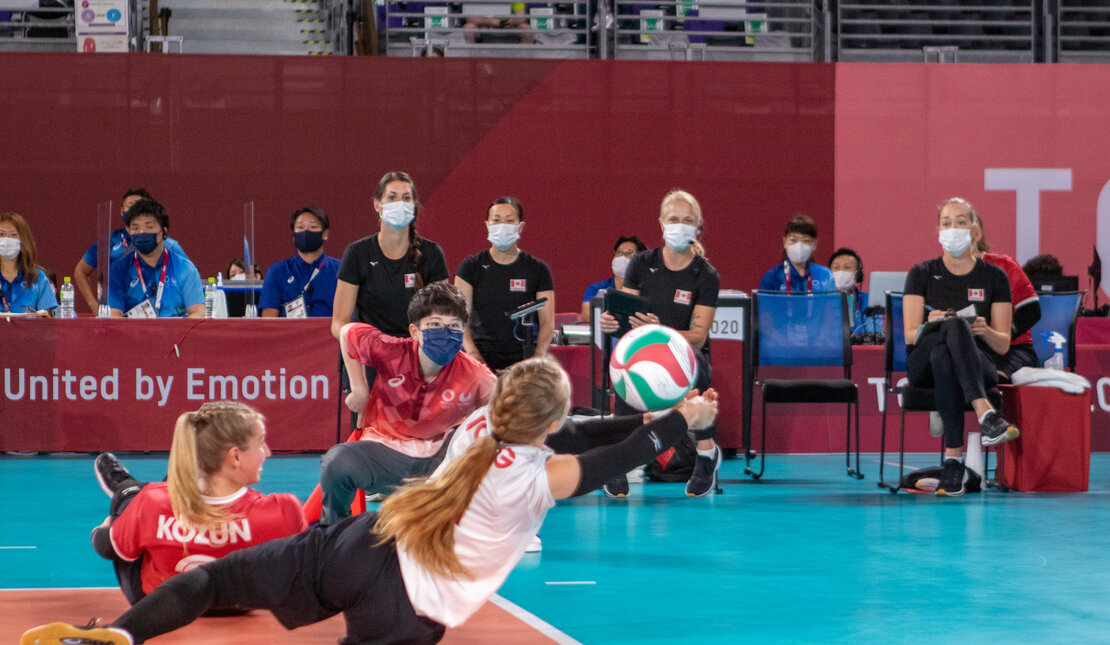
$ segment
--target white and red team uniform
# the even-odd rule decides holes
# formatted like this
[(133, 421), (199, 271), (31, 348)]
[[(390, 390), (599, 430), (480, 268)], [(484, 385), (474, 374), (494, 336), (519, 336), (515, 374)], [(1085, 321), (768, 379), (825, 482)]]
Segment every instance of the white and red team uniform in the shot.
[[(1022, 307), (1040, 301), (1032, 284), (1019, 264), (1012, 258), (1002, 254), (984, 253), (982, 259), (1004, 270), (1010, 283), (1012, 307), (1015, 313)], [(1031, 345), (1033, 341), (1031, 331), (1027, 330), (1022, 334), (1012, 339), (1011, 346)]]
[(110, 533), (112, 546), (119, 557), (132, 562), (142, 557), (141, 574), (143, 594), (148, 594), (171, 576), (222, 557), (231, 552), (304, 531), (306, 524), (300, 502), (291, 494), (264, 494), (246, 487), (227, 497), (204, 497), (205, 502), (214, 506), (225, 506), (236, 518), (216, 527), (194, 528), (180, 522), (174, 517), (166, 483), (152, 483), (145, 486), (111, 524)]
[[(471, 573), (471, 577), (448, 578), (425, 570), (403, 547), (398, 546), (397, 553), (405, 588), (412, 606), (420, 614), (448, 627), (459, 626), (494, 594), (523, 555), (529, 542), (537, 533), (549, 509), (555, 505), (546, 473), (546, 463), (554, 453), (550, 448), (527, 445), (503, 446), (457, 526), (454, 535), (455, 551), (461, 564)], [(478, 438), (489, 434), (488, 407), (483, 407), (470, 415), (453, 435), (444, 460), (430, 478), (436, 478)]]
[(446, 433), (468, 415), (487, 402), (496, 378), (485, 365), (461, 351), (438, 373), (432, 382), (426, 382), (421, 374), (418, 343), (415, 339), (390, 336), (368, 324), (356, 324), (347, 331), (347, 347), (349, 356), (378, 371), (363, 418), (362, 440), (373, 440), (413, 458), (431, 457), (439, 451)]

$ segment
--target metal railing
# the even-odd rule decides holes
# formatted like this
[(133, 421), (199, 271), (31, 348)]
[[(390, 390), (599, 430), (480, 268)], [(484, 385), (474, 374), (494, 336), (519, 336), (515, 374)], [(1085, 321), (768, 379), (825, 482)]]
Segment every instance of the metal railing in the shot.
[(1037, 18), (1033, 0), (973, 0), (966, 2), (951, 0), (935, 0), (931, 2), (907, 2), (866, 0), (862, 2), (839, 2), (837, 18), (837, 37), (839, 61), (923, 61), (929, 53), (958, 47), (955, 56), (961, 62), (1035, 62)]
[(0, 0), (0, 51), (76, 51), (77, 43), (74, 31), (74, 7), (40, 7), (38, 1), (8, 2)]
[(1110, 62), (1110, 6), (1100, 3), (1071, 0), (1060, 0), (1056, 17), (1056, 39), (1055, 62)]
[(770, 0), (751, 1), (739, 0), (671, 0), (655, 2), (616, 0), (611, 33), (614, 57), (620, 59), (790, 61), (819, 61), (817, 44), (822, 14), (813, 2)]
[(469, 2), (453, 3), (431, 2), (386, 2), (383, 24), (379, 26), (379, 37), (384, 39), (386, 54), (396, 56), (442, 55), (447, 56), (544, 58), (589, 58), (596, 49), (596, 36), (586, 0), (537, 6), (531, 4), (525, 9), (523, 3), (497, 2)]

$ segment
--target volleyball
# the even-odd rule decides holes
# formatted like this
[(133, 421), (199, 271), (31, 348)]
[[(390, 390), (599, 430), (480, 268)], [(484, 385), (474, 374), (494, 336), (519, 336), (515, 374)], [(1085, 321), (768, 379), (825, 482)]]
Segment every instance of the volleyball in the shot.
[(668, 408), (680, 402), (693, 385), (697, 376), (697, 365), (693, 348), (680, 333), (671, 328), (660, 325), (645, 325), (627, 332), (617, 344), (610, 359), (610, 378), (616, 394), (635, 409), (654, 411)]

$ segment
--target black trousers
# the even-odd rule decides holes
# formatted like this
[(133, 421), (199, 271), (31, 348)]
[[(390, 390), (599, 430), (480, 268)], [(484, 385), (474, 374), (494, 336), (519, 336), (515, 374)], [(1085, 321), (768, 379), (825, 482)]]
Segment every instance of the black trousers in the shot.
[(964, 415), (966, 406), (976, 399), (986, 398), (986, 390), (995, 387), (998, 381), (994, 357), (979, 347), (968, 323), (963, 318), (953, 318), (943, 322), (938, 330), (928, 333), (907, 350), (907, 377), (911, 386), (934, 389), (937, 410), (943, 423), (945, 448), (960, 448), (964, 446)]
[(342, 645), (431, 644), (443, 639), (445, 626), (417, 614), (408, 599), (394, 545), (376, 545), (370, 532), (378, 514), (366, 513), (329, 526), (316, 524), (300, 534), (273, 540), (231, 554), (195, 569), (173, 576), (112, 623), (130, 632), (138, 643), (189, 624), (213, 606), (234, 606), (269, 610), (288, 630), (320, 621), (342, 612), (347, 624), (347, 636), (339, 641)]

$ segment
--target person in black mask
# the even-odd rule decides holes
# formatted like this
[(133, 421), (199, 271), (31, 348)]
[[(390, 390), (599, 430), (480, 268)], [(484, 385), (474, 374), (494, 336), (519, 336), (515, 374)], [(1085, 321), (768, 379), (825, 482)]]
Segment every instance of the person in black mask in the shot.
[(113, 261), (109, 269), (109, 304), (113, 318), (127, 317), (133, 318), (176, 317), (204, 318), (205, 313), (205, 300), (200, 275), (193, 263), (180, 251), (173, 251), (168, 244), (169, 218), (165, 208), (155, 200), (141, 199), (129, 208), (126, 221), (132, 251)]
[(323, 210), (315, 206), (306, 206), (295, 211), (290, 220), (293, 242), (298, 253), (271, 266), (266, 275), (259, 303), (261, 318), (283, 317), (294, 318), (317, 317), (331, 317), (340, 260), (324, 253), (323, 245), (328, 238), (330, 224), (327, 216)]

